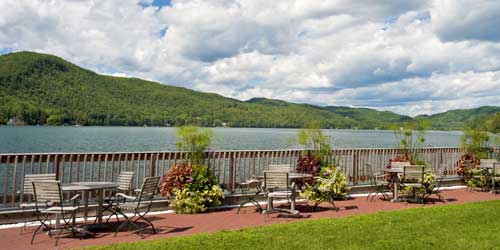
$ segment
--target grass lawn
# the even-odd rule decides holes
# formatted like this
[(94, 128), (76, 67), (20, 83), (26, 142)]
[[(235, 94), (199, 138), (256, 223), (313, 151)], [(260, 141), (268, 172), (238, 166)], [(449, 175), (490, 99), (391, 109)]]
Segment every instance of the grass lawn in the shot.
[(87, 248), (95, 250), (100, 249), (112, 250), (153, 249), (157, 250), (172, 249), (266, 249), (294, 249), (298, 250), (315, 249), (464, 249), (472, 250), (483, 249), (500, 249), (500, 201), (491, 201), (456, 205), (436, 206), (410, 209), (340, 218), (333, 218), (301, 221), (233, 231), (224, 231), (213, 233), (207, 233), (156, 240), (147, 240), (135, 242)]

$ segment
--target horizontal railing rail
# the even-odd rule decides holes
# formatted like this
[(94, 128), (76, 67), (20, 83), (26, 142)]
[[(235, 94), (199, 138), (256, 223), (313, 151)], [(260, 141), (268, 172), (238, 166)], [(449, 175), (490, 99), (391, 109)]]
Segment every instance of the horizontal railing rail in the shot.
[[(104, 153), (100, 152), (88, 153), (32, 153), (0, 154), (0, 207), (6, 208), (17, 206), (23, 186), (24, 176), (28, 174), (47, 173), (56, 173), (57, 179), (64, 183), (87, 181), (116, 181), (117, 175), (122, 171), (135, 171), (133, 183), (134, 188), (139, 186), (143, 178), (149, 176), (164, 176), (171, 167), (185, 159), (187, 153), (178, 151), (163, 151), (161, 152), (112, 152)], [(294, 167), (299, 156), (304, 154), (304, 150), (295, 149), (291, 150), (252, 150), (210, 151), (206, 152), (206, 164), (218, 178), (220, 183), (227, 192), (235, 192), (237, 183), (261, 174), (271, 164), (288, 164)], [(399, 155), (400, 149), (379, 148), (381, 149), (361, 148), (363, 149), (336, 149), (332, 150), (349, 182), (353, 185), (366, 183), (367, 175), (365, 164), (369, 162), (381, 170), (388, 164), (389, 160)], [(456, 176), (455, 164), (464, 152), (461, 148), (443, 147), (437, 148), (424, 148), (418, 149), (422, 157), (434, 169), (442, 163), (448, 165), (448, 175)], [(491, 150), (500, 154), (499, 147)]]

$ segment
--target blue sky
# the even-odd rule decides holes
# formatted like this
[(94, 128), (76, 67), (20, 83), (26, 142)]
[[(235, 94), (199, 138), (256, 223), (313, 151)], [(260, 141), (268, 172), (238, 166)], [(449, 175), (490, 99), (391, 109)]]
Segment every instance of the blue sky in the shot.
[(500, 104), (500, 2), (488, 0), (430, 0), (370, 1), (324, 0), (311, 4), (311, 0), (222, 0), (204, 1), (198, 0), (168, 1), (164, 0), (50, 1), (0, 1), (0, 54), (25, 50), (54, 54), (79, 65), (104, 74), (142, 78), (244, 100), (256, 97), (276, 98), (293, 102), (373, 108), (412, 115), (435, 113), (457, 108), (468, 108)]

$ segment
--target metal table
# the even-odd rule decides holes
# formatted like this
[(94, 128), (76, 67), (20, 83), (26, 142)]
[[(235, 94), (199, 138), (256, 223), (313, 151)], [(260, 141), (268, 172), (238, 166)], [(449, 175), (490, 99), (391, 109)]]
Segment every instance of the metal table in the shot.
[(62, 186), (62, 191), (69, 191), (82, 192), (82, 197), (84, 204), (84, 219), (83, 223), (86, 227), (88, 216), (88, 207), (90, 192), (97, 191), (97, 199), (98, 203), (96, 215), (97, 217), (97, 226), (102, 225), (102, 211), (104, 196), (104, 190), (109, 189), (117, 188), (119, 184), (112, 182), (76, 182), (66, 185)]
[(393, 197), (391, 200), (391, 202), (399, 202), (398, 194), (399, 178), (399, 174), (401, 174), (405, 171), (404, 170), (403, 168), (392, 168), (390, 169), (386, 169), (385, 171), (391, 174), (392, 181), (393, 185)]

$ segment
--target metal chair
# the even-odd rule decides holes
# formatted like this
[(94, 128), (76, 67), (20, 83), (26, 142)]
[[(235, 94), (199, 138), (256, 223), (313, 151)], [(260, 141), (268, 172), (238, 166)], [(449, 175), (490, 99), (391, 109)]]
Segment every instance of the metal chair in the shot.
[(491, 192), (495, 194), (496, 194), (497, 190), (496, 189), (496, 182), (500, 182), (500, 162), (495, 162), (493, 163), (492, 174), (492, 178), (491, 176), (492, 182), (491, 186), (492, 184)]
[(313, 207), (313, 211), (317, 209), (318, 205), (324, 202), (328, 202), (332, 205), (334, 210), (338, 213), (339, 209), (334, 202), (335, 195), (336, 194), (331, 192), (331, 186), (335, 183), (340, 167), (337, 167), (334, 172), (332, 178), (328, 179), (320, 177), (315, 177), (315, 178), (319, 185), (318, 186), (318, 190), (321, 192), (326, 192), (330, 194), (328, 198), (325, 200), (321, 200), (315, 201), (315, 203)]
[(389, 183), (386, 176), (385, 172), (380, 171), (378, 172), (377, 173), (371, 163), (365, 163), (365, 167), (366, 167), (370, 185), (374, 187), (375, 187), (375, 191), (373, 191), (369, 193), (366, 199), (371, 201), (375, 198), (377, 194), (381, 194), (385, 200), (389, 200), (389, 196), (385, 193), (390, 191), (388, 187)]
[[(417, 165), (412, 165), (410, 166), (403, 166), (403, 174), (402, 185), (407, 187), (411, 187), (413, 193), (413, 197), (416, 201), (418, 199), (416, 190), (424, 186), (422, 182), (424, 178), (425, 172), (425, 166)], [(423, 195), (421, 198), (421, 202), (423, 203)]]
[[(126, 221), (125, 221), (118, 226), (115, 232), (115, 237), (121, 228), (127, 225), (136, 229), (140, 234), (143, 239), (143, 232), (148, 226), (148, 225), (152, 227), (153, 233), (156, 234), (156, 231), (152, 222), (145, 217), (151, 209), (152, 203), (158, 191), (158, 184), (161, 177), (145, 177), (140, 190), (139, 191), (137, 196), (131, 196), (121, 193), (117, 193), (117, 195), (129, 200), (124, 203), (118, 205), (114, 208), (117, 214), (119, 214), (124, 217)], [(144, 227), (140, 227), (135, 223), (140, 220), (142, 220), (148, 224)], [(125, 214), (126, 210), (127, 211), (133, 212), (133, 215), (130, 217)], [(135, 219), (133, 218), (138, 217)]]
[[(50, 174), (26, 174), (24, 177), (22, 189), (19, 193), (20, 198), (19, 201), (19, 207), (24, 215), (25, 209), (35, 209), (37, 204), (33, 201), (34, 197), (33, 190), (33, 186), (32, 181), (56, 181), (56, 176), (55, 172)], [(21, 232), (26, 228), (27, 220), (27, 216), (22, 216), (23, 218), (24, 225), (25, 226), (21, 227)], [(46, 205), (45, 203), (41, 204), (38, 204), (38, 206), (42, 207)]]
[[(107, 219), (106, 224), (114, 215), (119, 223), (119, 218), (116, 212), (112, 208), (118, 204), (126, 202), (125, 198), (115, 195), (118, 193), (122, 193), (129, 194), (132, 188), (132, 183), (134, 172), (132, 171), (123, 171), (118, 175), (117, 180), (118, 188), (114, 189), (111, 195), (105, 199), (102, 212), (107, 211), (111, 213)], [(96, 217), (94, 222), (95, 224), (98, 218)]]
[[(79, 230), (74, 227), (76, 213), (79, 208), (78, 199), (81, 195), (77, 194), (69, 200), (74, 203), (70, 205), (64, 205), (64, 201), (61, 186), (59, 181), (33, 181), (33, 190), (35, 201), (37, 218), (40, 222), (40, 226), (33, 232), (31, 243), (32, 245), (36, 234), (42, 227), (48, 230), (49, 236), (52, 236), (52, 231), (56, 231), (57, 235), (55, 245), (57, 246), (62, 230), (68, 230), (75, 236)], [(56, 226), (53, 230), (50, 226), (46, 224), (46, 220), (50, 220), (51, 215), (55, 215), (57, 220), (61, 220), (64, 224), (62, 227), (58, 226), (59, 222), (56, 222)], [(41, 208), (37, 205), (44, 202), (47, 205)]]
[(253, 178), (240, 183), (237, 183), (238, 187), (242, 190), (242, 194), (245, 198), (245, 201), (240, 204), (237, 210), (237, 214), (239, 213), (240, 209), (249, 203), (253, 204), (258, 212), (262, 212), (262, 207), (259, 203), (256, 198), (262, 191), (261, 182), (258, 178)]
[(267, 219), (269, 213), (280, 213), (280, 212), (297, 215), (298, 211), (290, 209), (280, 209), (274, 208), (273, 203), (274, 198), (285, 198), (288, 200), (295, 195), (292, 191), (293, 189), (289, 184), (289, 172), (269, 171), (264, 171), (264, 189), (266, 193), (267, 199), (267, 204), (266, 208), (263, 212)]
[(436, 185), (434, 189), (433, 190), (429, 190), (429, 193), (425, 194), (423, 200), (424, 198), (424, 201), (432, 195), (436, 195), (439, 199), (440, 201), (445, 202), (445, 199), (442, 197), (441, 192), (441, 185), (446, 175), (447, 169), (447, 168), (446, 164), (440, 164), (437, 170), (436, 175)]

